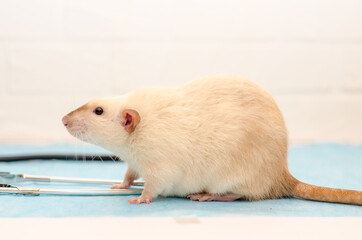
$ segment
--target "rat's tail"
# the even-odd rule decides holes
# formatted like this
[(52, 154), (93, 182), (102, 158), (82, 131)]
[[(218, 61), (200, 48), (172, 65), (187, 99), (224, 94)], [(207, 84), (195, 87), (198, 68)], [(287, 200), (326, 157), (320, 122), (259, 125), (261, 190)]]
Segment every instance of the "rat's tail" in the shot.
[(362, 192), (360, 191), (350, 190), (322, 187), (311, 185), (301, 182), (297, 180), (295, 185), (292, 191), (292, 197), (310, 200), (337, 203), (351, 204), (358, 205), (362, 205)]

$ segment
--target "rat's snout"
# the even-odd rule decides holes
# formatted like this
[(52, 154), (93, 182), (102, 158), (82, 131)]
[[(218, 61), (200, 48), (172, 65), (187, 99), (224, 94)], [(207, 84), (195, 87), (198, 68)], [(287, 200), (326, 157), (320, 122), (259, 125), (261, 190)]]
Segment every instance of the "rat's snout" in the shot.
[(75, 136), (78, 137), (83, 134), (85, 134), (87, 129), (85, 123), (78, 117), (80, 116), (74, 116), (74, 115), (73, 111), (62, 118), (62, 122), (63, 124), (70, 133)]
[(62, 120), (63, 125), (66, 127), (69, 125), (69, 116), (67, 115), (63, 117)]
[(62, 122), (68, 132), (72, 135), (82, 140), (86, 141), (88, 136), (86, 123), (85, 122), (84, 111), (79, 111), (79, 109), (78, 109), (69, 113), (62, 118)]

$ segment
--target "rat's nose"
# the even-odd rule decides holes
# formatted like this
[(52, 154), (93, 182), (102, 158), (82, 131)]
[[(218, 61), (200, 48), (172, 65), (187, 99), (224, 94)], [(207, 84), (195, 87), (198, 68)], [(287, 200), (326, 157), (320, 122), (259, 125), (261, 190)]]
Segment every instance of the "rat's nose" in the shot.
[(68, 124), (68, 118), (69, 117), (65, 116), (62, 118), (62, 121), (65, 127), (66, 126), (67, 128)]

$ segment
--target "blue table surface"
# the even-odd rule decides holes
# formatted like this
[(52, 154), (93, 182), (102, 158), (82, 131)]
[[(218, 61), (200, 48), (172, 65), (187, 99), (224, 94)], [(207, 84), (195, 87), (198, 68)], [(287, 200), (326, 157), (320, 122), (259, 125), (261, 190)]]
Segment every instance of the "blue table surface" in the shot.
[[(194, 202), (187, 199), (177, 198), (157, 198), (151, 204), (133, 205), (128, 204), (127, 200), (131, 196), (55, 196), (45, 195), (35, 196), (0, 194), (0, 217), (150, 217), (232, 217), (255, 216), (304, 217), (362, 217), (362, 206), (358, 206), (317, 202), (294, 199), (287, 199), (267, 200), (251, 202), (242, 201), (228, 202)], [(291, 146), (289, 152), (289, 167), (292, 174), (301, 181), (321, 186), (352, 189), (362, 191), (362, 145), (347, 145), (332, 143), (320, 143), (316, 144)], [(7, 172), (55, 176), (117, 179), (122, 179), (126, 169), (126, 165), (118, 161), (84, 161), (80, 159), (63, 161), (57, 160), (44, 161), (38, 160), (15, 162), (0, 162), (0, 171)], [(0, 156), (4, 156), (24, 154), (55, 153), (82, 154), (89, 153), (94, 154), (108, 153), (99, 148), (88, 145), (55, 144), (49, 145), (12, 145), (2, 144), (0, 148)], [(22, 183), (17, 186), (29, 187), (34, 186), (45, 188), (87, 188), (83, 185), (67, 184), (27, 183)]]

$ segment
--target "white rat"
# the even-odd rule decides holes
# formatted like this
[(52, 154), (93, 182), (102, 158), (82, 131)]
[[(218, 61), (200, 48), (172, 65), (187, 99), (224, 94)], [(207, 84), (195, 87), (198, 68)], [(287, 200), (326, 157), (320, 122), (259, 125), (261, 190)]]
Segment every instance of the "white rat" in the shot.
[(171, 196), (188, 197), (193, 200), (204, 201), (232, 201), (238, 199), (255, 200), (291, 197), (320, 201), (362, 205), (362, 192), (358, 191), (318, 187), (300, 182), (289, 173), (287, 165), (288, 136), (282, 115), (272, 96), (252, 82), (233, 77), (210, 77), (190, 83), (179, 88), (151, 88), (138, 90), (123, 96), (93, 100), (65, 116), (62, 121), (71, 134), (80, 139), (100, 146), (113, 152), (129, 165), (123, 182), (112, 186), (116, 190), (130, 187), (137, 178), (142, 177), (146, 182), (141, 196), (129, 199), (129, 203), (149, 203), (158, 196)]

